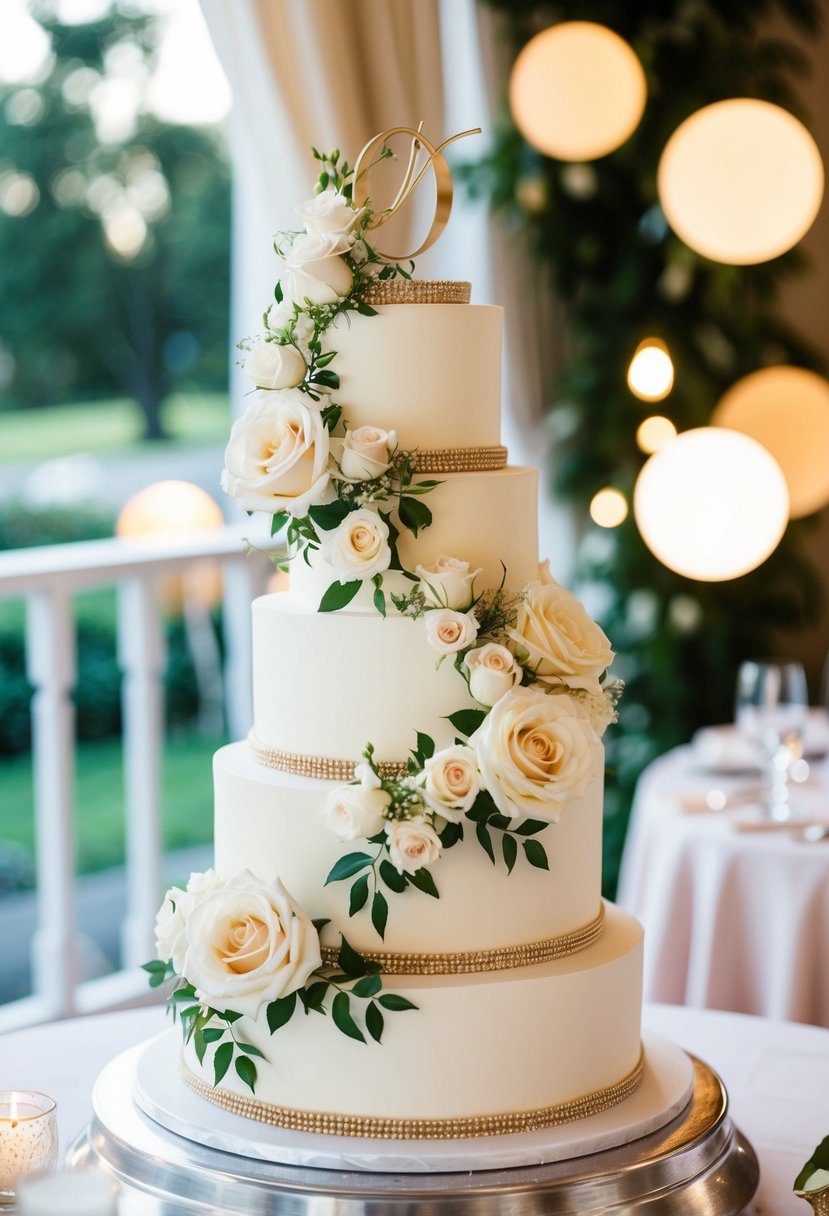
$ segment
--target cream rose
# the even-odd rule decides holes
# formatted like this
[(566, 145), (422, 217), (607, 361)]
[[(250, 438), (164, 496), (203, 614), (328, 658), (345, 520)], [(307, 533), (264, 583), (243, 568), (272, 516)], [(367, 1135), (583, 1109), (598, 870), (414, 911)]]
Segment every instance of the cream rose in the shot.
[(425, 762), (423, 773), (423, 791), (425, 800), (431, 809), (451, 822), (460, 822), (464, 813), (471, 808), (481, 788), (481, 782), (475, 752), (467, 745), (456, 745), (437, 752)]
[(396, 433), (369, 426), (364, 426), (346, 432), (340, 459), (340, 469), (345, 478), (356, 481), (363, 481), (381, 476), (390, 466), (390, 454), (397, 445)]
[(300, 235), (294, 241), (285, 258), (288, 269), (283, 288), (288, 299), (300, 304), (323, 305), (336, 302), (350, 291), (353, 283), (353, 273), (341, 255), (349, 250), (349, 240), (345, 234), (329, 233), (321, 235)]
[(231, 1010), (255, 1018), (263, 1006), (304, 986), (312, 972), (321, 965), (319, 939), (314, 925), (277, 879), (267, 884), (246, 870), (194, 902), (186, 915), (186, 952), (182, 973), (195, 988), (198, 1001), (221, 1012)]
[(525, 655), (538, 680), (551, 683), (562, 682), (573, 688), (581, 688), (597, 694), (600, 689), (599, 678), (612, 662), (614, 655), (607, 637), (572, 594), (554, 581), (546, 583), (538, 581), (530, 584), (518, 612), (515, 626), (506, 632), (516, 644), (520, 657)]
[(346, 197), (330, 185), (312, 198), (295, 208), (296, 213), (302, 218), (307, 233), (313, 235), (339, 234), (348, 233), (362, 214), (362, 210), (355, 209)]
[(279, 344), (275, 342), (261, 342), (250, 351), (244, 363), (244, 371), (258, 388), (272, 390), (294, 387), (301, 383), (308, 369), (305, 360), (293, 346)]
[(492, 706), (521, 680), (521, 670), (512, 653), (505, 647), (496, 643), (488, 643), (483, 646), (468, 652), (464, 657), (464, 663), (469, 673), (469, 686), (471, 694), (476, 701), (488, 707)]
[(172, 961), (177, 974), (181, 974), (186, 950), (185, 928), (186, 924), (186, 910), (189, 902), (187, 893), (182, 888), (172, 887), (167, 892), (155, 920), (155, 934), (157, 954), (159, 959), (165, 962)]
[(476, 752), (483, 782), (501, 813), (511, 817), (528, 817), (556, 822), (568, 802), (581, 796), (601, 767), (601, 750), (588, 718), (578, 703), (566, 693), (548, 694), (538, 689), (517, 689), (499, 699), (469, 742)]
[(439, 859), (441, 851), (440, 839), (425, 818), (418, 816), (408, 820), (397, 820), (386, 822), (387, 841), (390, 858), (399, 873), (413, 874), (419, 869), (430, 865)]
[(284, 299), (281, 301), (275, 301), (270, 307), (266, 315), (266, 324), (268, 329), (275, 332), (283, 330), (289, 323), (294, 315), (294, 306), (292, 302)]
[(373, 837), (384, 828), (385, 822), (383, 813), (390, 803), (390, 796), (380, 788), (368, 789), (361, 785), (345, 785), (336, 788), (329, 793), (325, 806), (325, 815), (327, 828), (342, 840)]
[(319, 409), (298, 389), (260, 393), (242, 416), (234, 423), (225, 455), (225, 465), (221, 483), (224, 490), (246, 510), (273, 513), (285, 510), (296, 516), (306, 515), (309, 506), (322, 502), (328, 489), (329, 436)]
[(433, 609), (426, 613), (424, 619), (428, 643), (441, 654), (453, 654), (473, 644), (479, 628), (479, 623), (473, 612), (462, 613), (449, 609)]
[(337, 579), (343, 584), (356, 579), (366, 580), (388, 569), (391, 559), (391, 551), (388, 543), (389, 529), (377, 513), (368, 508), (361, 508), (350, 513), (337, 528), (324, 534), (321, 550), (322, 555), (333, 569)]
[(470, 563), (451, 556), (440, 555), (432, 567), (417, 566), (415, 572), (420, 579), (420, 589), (427, 604), (459, 610), (467, 610), (471, 605), (474, 598), (473, 584), (481, 569), (471, 570)]

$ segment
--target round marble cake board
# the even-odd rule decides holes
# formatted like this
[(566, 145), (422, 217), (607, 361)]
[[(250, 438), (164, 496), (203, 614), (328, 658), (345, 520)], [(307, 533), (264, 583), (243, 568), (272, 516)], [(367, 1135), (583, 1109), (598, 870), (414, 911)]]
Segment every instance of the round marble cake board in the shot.
[(316, 1169), (367, 1171), (373, 1173), (425, 1173), (504, 1169), (573, 1159), (630, 1143), (666, 1125), (687, 1106), (694, 1088), (694, 1066), (684, 1050), (651, 1033), (644, 1034), (645, 1066), (641, 1083), (629, 1098), (599, 1114), (561, 1126), (526, 1133), (466, 1139), (402, 1141), (335, 1136), (292, 1131), (249, 1120), (210, 1104), (188, 1088), (179, 1074), (180, 1032), (173, 1028), (111, 1062), (97, 1080), (93, 1100), (98, 1113), (115, 1085), (122, 1095), (125, 1079), (131, 1082), (133, 1096), (140, 1110), (163, 1128), (207, 1148), (272, 1163)]

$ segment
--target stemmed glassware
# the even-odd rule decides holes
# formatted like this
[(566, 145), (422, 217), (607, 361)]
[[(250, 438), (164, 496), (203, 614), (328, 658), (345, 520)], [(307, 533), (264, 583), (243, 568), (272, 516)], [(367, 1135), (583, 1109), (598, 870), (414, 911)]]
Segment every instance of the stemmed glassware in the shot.
[(804, 669), (800, 663), (784, 660), (749, 660), (740, 665), (737, 682), (736, 723), (741, 736), (761, 754), (764, 761), (765, 777), (761, 810), (763, 817), (773, 821), (785, 821), (792, 818), (789, 784), (790, 766), (803, 755), (803, 736), (808, 710), (808, 693)]

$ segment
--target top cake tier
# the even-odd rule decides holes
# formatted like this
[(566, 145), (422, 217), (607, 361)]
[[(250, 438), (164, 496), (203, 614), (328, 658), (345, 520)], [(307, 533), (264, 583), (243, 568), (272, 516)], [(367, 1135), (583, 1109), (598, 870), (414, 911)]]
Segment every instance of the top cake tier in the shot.
[(351, 430), (367, 425), (395, 429), (402, 449), (488, 448), (500, 445), (500, 408), (502, 309), (491, 305), (407, 303), (376, 306), (377, 315), (368, 317), (352, 312), (340, 316), (326, 333), (326, 346), (338, 352), (334, 364), (341, 383), (335, 397)]

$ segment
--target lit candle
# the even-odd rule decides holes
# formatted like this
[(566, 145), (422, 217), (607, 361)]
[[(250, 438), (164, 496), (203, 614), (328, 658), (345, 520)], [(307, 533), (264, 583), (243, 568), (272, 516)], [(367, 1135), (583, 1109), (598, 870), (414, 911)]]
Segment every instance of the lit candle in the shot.
[(55, 1102), (45, 1094), (28, 1091), (0, 1091), (0, 1201), (13, 1198), (19, 1181), (27, 1175), (49, 1171), (57, 1160), (58, 1144)]
[(89, 1169), (30, 1179), (21, 1184), (18, 1194), (17, 1216), (116, 1216), (117, 1211), (115, 1190), (112, 1184), (104, 1175)]

